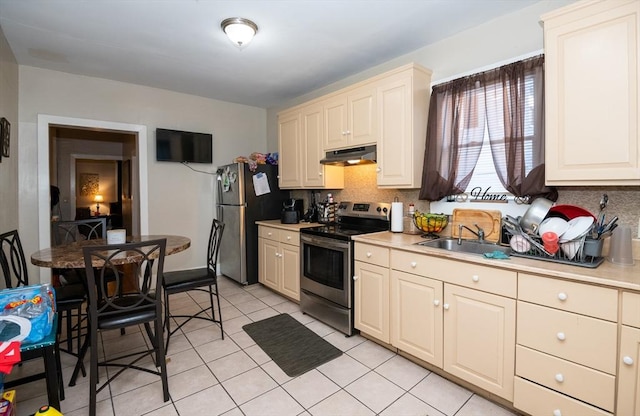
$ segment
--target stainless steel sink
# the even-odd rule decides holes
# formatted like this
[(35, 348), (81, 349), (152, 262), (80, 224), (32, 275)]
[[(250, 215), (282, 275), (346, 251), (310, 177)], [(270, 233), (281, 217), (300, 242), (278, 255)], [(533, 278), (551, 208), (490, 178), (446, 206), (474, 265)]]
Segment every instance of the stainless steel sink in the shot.
[(428, 247), (436, 248), (454, 252), (477, 254), (491, 253), (495, 251), (499, 251), (506, 254), (510, 254), (511, 248), (502, 246), (492, 243), (482, 242), (471, 240), (462, 240), (460, 245), (458, 243), (458, 239), (442, 238), (438, 239), (416, 243), (416, 244)]

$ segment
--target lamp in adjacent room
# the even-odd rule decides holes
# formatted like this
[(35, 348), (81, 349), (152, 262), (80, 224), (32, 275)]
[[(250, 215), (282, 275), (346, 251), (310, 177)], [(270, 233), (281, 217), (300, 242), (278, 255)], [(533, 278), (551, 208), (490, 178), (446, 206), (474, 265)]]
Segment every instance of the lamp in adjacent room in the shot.
[(100, 194), (95, 194), (94, 197), (94, 202), (96, 202), (96, 216), (99, 216), (100, 214), (100, 203), (104, 201), (104, 199), (102, 195)]
[(241, 49), (247, 46), (251, 41), (259, 29), (256, 24), (250, 20), (244, 18), (234, 17), (232, 18), (228, 18), (222, 21), (221, 24), (222, 29), (229, 38), (237, 47)]

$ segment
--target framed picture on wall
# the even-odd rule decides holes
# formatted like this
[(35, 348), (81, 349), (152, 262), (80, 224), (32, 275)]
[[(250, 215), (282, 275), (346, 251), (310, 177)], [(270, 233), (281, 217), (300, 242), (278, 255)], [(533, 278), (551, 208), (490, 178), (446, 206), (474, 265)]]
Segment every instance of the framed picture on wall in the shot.
[(2, 117), (0, 120), (0, 132), (1, 132), (0, 136), (2, 148), (2, 153), (1, 151), (3, 157), (9, 157), (10, 153), (10, 123), (6, 118)]
[(124, 160), (122, 166), (122, 188), (123, 198), (131, 199), (131, 160)]

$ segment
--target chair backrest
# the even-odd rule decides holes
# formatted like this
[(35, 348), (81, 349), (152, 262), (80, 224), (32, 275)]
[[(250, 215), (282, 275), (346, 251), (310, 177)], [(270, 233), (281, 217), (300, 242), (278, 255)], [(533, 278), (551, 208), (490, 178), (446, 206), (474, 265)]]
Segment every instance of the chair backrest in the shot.
[(221, 240), (225, 225), (224, 223), (214, 218), (212, 225), (209, 238), (208, 247), (207, 263), (210, 270), (215, 274), (217, 270), (217, 263), (220, 245)]
[(0, 235), (0, 262), (5, 281), (6, 288), (13, 288), (21, 286), (25, 286), (29, 284), (27, 265), (17, 229)]
[[(92, 323), (97, 324), (92, 320), (100, 317), (128, 312), (134, 313), (147, 311), (151, 308), (156, 308), (156, 313), (161, 314), (161, 286), (166, 248), (166, 239), (158, 239), (142, 242), (82, 247), (83, 251)], [(138, 285), (138, 291), (122, 291), (124, 281), (134, 279)]]
[(56, 246), (67, 244), (81, 240), (86, 240), (102, 238), (106, 237), (106, 218), (91, 218), (93, 219), (88, 219), (69, 221), (60, 221), (52, 222), (52, 227), (53, 245)]

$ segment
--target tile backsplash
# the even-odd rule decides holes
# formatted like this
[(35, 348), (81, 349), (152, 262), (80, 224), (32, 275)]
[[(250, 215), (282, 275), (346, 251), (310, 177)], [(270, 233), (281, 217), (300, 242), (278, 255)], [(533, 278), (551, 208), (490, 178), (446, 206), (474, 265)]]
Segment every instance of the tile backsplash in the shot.
[[(640, 226), (640, 186), (630, 187), (558, 187), (559, 198), (557, 204), (565, 204), (578, 205), (597, 215), (602, 194), (607, 193), (609, 202), (605, 212), (606, 216), (605, 220), (618, 216), (620, 225), (629, 225), (634, 231), (634, 237), (638, 237), (637, 233)], [(378, 188), (376, 182), (376, 164), (345, 167), (345, 188), (341, 190), (324, 190), (319, 193), (323, 199), (328, 192), (332, 193), (336, 201), (353, 201), (392, 202), (396, 197), (407, 206), (412, 202), (418, 210), (427, 212), (431, 210), (429, 202), (418, 200), (419, 190), (415, 189), (407, 190)], [(293, 197), (305, 199), (305, 209), (310, 201), (310, 191), (293, 191)], [(466, 203), (458, 205), (461, 208), (479, 208)]]

